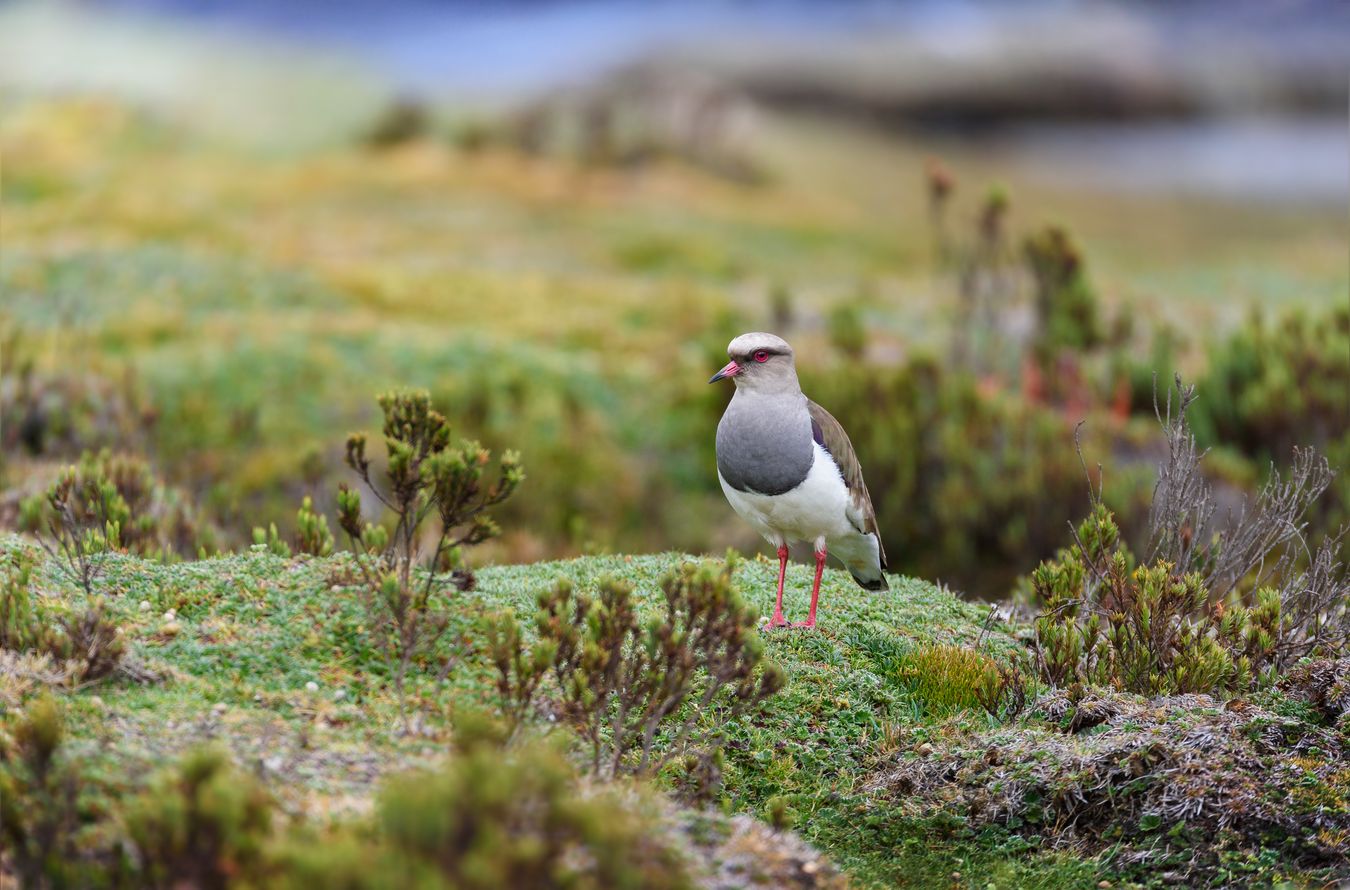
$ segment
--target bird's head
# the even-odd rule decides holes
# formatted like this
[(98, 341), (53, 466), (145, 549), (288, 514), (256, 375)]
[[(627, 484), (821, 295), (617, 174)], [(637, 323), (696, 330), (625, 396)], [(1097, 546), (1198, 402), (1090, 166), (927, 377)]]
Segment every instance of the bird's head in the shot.
[(761, 332), (741, 334), (730, 342), (727, 352), (731, 360), (710, 379), (711, 383), (730, 377), (739, 388), (770, 392), (775, 391), (792, 391), (799, 388), (792, 349), (786, 341), (773, 334)]

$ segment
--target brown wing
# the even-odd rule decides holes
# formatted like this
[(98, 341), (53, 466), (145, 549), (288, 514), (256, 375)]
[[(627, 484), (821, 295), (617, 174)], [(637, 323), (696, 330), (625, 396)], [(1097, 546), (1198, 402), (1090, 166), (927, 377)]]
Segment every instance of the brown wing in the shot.
[(862, 469), (847, 434), (839, 423), (827, 410), (808, 399), (808, 409), (812, 422), (813, 438), (830, 454), (839, 467), (850, 493), (854, 506), (862, 519), (862, 527), (858, 530), (864, 534), (869, 533), (876, 534), (881, 567), (886, 568), (887, 564), (871, 499), (863, 478)]

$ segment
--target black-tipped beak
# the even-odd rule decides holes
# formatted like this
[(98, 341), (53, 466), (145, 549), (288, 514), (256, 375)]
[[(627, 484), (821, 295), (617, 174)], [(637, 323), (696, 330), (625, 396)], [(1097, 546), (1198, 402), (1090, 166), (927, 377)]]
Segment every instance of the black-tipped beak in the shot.
[(709, 383), (714, 383), (725, 378), (735, 376), (740, 370), (740, 366), (733, 360), (726, 365), (710, 378)]

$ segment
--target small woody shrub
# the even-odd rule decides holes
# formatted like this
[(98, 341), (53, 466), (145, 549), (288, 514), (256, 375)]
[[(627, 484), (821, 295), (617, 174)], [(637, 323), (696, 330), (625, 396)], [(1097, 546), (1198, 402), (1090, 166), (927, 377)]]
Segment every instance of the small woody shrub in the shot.
[(96, 598), (89, 604), (75, 610), (63, 612), (35, 598), (30, 587), (32, 564), (23, 554), (11, 558), (0, 578), (0, 650), (45, 655), (66, 666), (69, 679), (76, 682), (96, 682), (114, 674), (127, 651), (120, 628), (110, 616), (102, 599)]
[(543, 890), (609, 890), (615, 888), (670, 890), (692, 886), (679, 855), (660, 841), (652, 819), (640, 812), (632, 795), (612, 788), (585, 787), (559, 753), (536, 744), (505, 751), (502, 732), (459, 725), (456, 730), (460, 750), (444, 767), (392, 779), (382, 793), (373, 825), (350, 827), (315, 842), (292, 843), (281, 859), (280, 887), (341, 887), (359, 890), (389, 887), (439, 887), (451, 890), (492, 890), (515, 887)]
[(45, 504), (35, 498), (25, 504), (23, 525), (35, 531), (38, 541), (69, 578), (92, 596), (94, 584), (104, 573), (106, 553), (120, 549), (122, 529), (131, 518), (129, 505), (100, 465), (87, 455), (79, 465), (67, 468), (45, 493)]
[(510, 737), (514, 737), (524, 723), (532, 715), (535, 700), (541, 685), (552, 670), (557, 651), (557, 641), (550, 639), (538, 639), (532, 645), (526, 643), (520, 624), (511, 610), (488, 622), (485, 632), (487, 652), (497, 673), (496, 686), (499, 697), (499, 706)]
[[(415, 663), (437, 661), (437, 681), (444, 680), (457, 660), (442, 647), (449, 625), (449, 614), (436, 578), (449, 572), (452, 584), (462, 590), (472, 586), (472, 574), (463, 566), (463, 549), (497, 536), (501, 530), (486, 512), (511, 497), (525, 476), (514, 451), (502, 454), (494, 482), (484, 481), (492, 455), (477, 443), (466, 439), (452, 445), (450, 425), (442, 414), (433, 410), (426, 392), (389, 393), (380, 397), (387, 465), (381, 482), (373, 474), (365, 434), (352, 434), (347, 441), (346, 462), (393, 520), (392, 528), (363, 519), (361, 492), (344, 484), (338, 494), (339, 525), (350, 539), (363, 584), (371, 634), (383, 656), (403, 712), (406, 676)], [(423, 551), (424, 527), (432, 519), (437, 527), (429, 553)]]
[(1024, 255), (1034, 283), (1034, 302), (1038, 324), (1037, 350), (1044, 356), (1052, 355), (1062, 349), (1087, 350), (1100, 345), (1104, 339), (1098, 315), (1097, 298), (1087, 276), (1081, 251), (1069, 232), (1061, 226), (1048, 226), (1025, 240)]
[(1046, 681), (1060, 688), (1078, 684), (1106, 686), (1147, 695), (1230, 692), (1249, 689), (1273, 660), (1280, 619), (1280, 598), (1274, 591), (1261, 591), (1252, 606), (1210, 604), (1210, 592), (1199, 573), (1178, 574), (1173, 564), (1164, 561), (1141, 567), (1119, 539), (1119, 531), (1109, 511), (1099, 503), (1077, 531), (1078, 543), (1033, 571), (1030, 584), (1045, 608), (1035, 622), (1034, 648), (1039, 672)]
[(1096, 684), (1148, 695), (1240, 692), (1306, 656), (1339, 656), (1350, 646), (1349, 579), (1339, 555), (1339, 538), (1328, 538), (1314, 551), (1304, 542), (1305, 514), (1333, 477), (1327, 462), (1310, 450), (1299, 451), (1285, 478), (1274, 473), (1255, 501), (1225, 523), (1216, 522), (1211, 490), (1199, 469), (1203, 456), (1187, 423), (1187, 410), (1196, 394), (1177, 379), (1177, 413), (1159, 411), (1169, 453), (1159, 468), (1149, 520), (1150, 560), (1141, 563), (1123, 542), (1113, 514), (1094, 496), (1092, 513), (1076, 528), (1073, 545), (1032, 572), (1029, 585), (1044, 609), (1035, 622), (1035, 651), (1039, 673), (1053, 685)]
[(45, 493), (29, 499), (21, 506), (20, 527), (34, 532), (45, 549), (87, 593), (92, 594), (93, 586), (103, 572), (104, 555), (118, 550), (165, 561), (216, 550), (215, 531), (202, 520), (183, 494), (159, 481), (143, 457), (104, 450), (97, 453), (86, 452), (77, 463), (67, 468)]
[(257, 886), (267, 864), (266, 847), (271, 835), (272, 803), (265, 790), (254, 780), (233, 767), (224, 753), (215, 749), (202, 749), (186, 754), (180, 763), (164, 772), (129, 805), (125, 818), (128, 839), (136, 852), (140, 870), (138, 885), (155, 890), (186, 887), (214, 890), (240, 886)]
[(0, 837), (21, 886), (38, 890), (67, 886), (75, 879), (74, 868), (78, 855), (77, 835), (81, 822), (78, 805), (80, 783), (77, 771), (58, 754), (65, 734), (63, 718), (54, 700), (45, 696), (31, 702), (13, 729), (13, 743), (6, 749), (0, 749)]
[(755, 610), (743, 601), (732, 585), (733, 562), (723, 566), (687, 564), (661, 581), (662, 598), (658, 616), (644, 622), (639, 616), (631, 585), (615, 579), (601, 580), (595, 595), (578, 592), (562, 581), (541, 596), (537, 625), (542, 647), (535, 657), (552, 650), (554, 676), (565, 713), (591, 747), (592, 767), (601, 776), (654, 774), (674, 758), (714, 761), (722, 745), (727, 724), (758, 711), (786, 683), (781, 668), (764, 660)]

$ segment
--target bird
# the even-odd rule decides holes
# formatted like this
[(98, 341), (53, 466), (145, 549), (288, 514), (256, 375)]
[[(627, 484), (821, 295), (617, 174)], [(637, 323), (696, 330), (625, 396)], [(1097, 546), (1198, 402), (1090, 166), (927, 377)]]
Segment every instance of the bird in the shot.
[(790, 543), (806, 542), (813, 546), (815, 573), (807, 620), (789, 626), (814, 629), (822, 575), (828, 554), (836, 555), (861, 587), (874, 592), (890, 589), (884, 573), (887, 565), (874, 509), (857, 456), (841, 424), (827, 411), (804, 395), (797, 376), (793, 350), (785, 340), (771, 333), (751, 332), (735, 337), (726, 349), (731, 360), (709, 379), (710, 384), (730, 378), (736, 389), (719, 422), (716, 434), (716, 460), (719, 483), (732, 508), (778, 550), (779, 568), (775, 611), (767, 627), (789, 627), (783, 612), (783, 597)]

